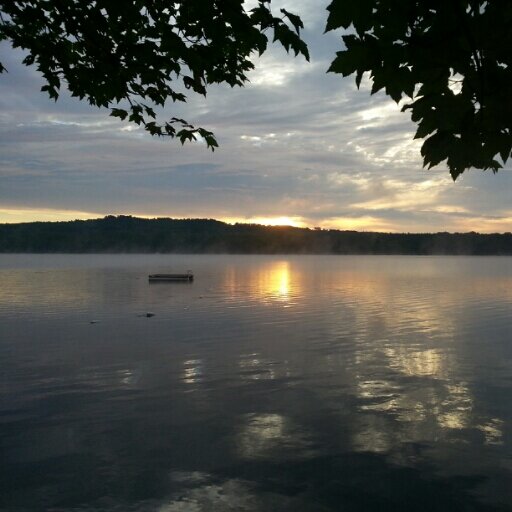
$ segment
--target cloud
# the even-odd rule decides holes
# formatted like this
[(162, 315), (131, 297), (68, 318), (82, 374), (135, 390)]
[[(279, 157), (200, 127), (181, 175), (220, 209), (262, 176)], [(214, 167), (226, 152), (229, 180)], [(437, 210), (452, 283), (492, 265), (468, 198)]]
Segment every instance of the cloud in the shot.
[(35, 70), (21, 65), (22, 53), (2, 43), (0, 59), (10, 71), (0, 77), (0, 213), (0, 221), (13, 221), (16, 210), (23, 219), (33, 211), (34, 217), (77, 215), (120, 213), (151, 216), (210, 217), (229, 219), (274, 219), (284, 217), (311, 226), (390, 231), (509, 230), (512, 175), (508, 169), (496, 174), (469, 171), (453, 184), (445, 168), (423, 171), (418, 141), (412, 141), (415, 128), (407, 115), (381, 92), (371, 97), (367, 81), (358, 91), (352, 79), (326, 73), (330, 62), (342, 45), (339, 33), (322, 34), (327, 12), (313, 0), (282, 0), (274, 6), (303, 14), (306, 24), (304, 35), (310, 46), (311, 62), (289, 55), (281, 48), (273, 48), (258, 61), (246, 88), (212, 87), (206, 98), (192, 95), (186, 105), (169, 105), (158, 113), (163, 118), (175, 115), (215, 131), (222, 147), (212, 154), (201, 142), (181, 146), (177, 141), (152, 138), (143, 131), (111, 117), (106, 110), (94, 108), (64, 92), (56, 104), (39, 91), (42, 81)]

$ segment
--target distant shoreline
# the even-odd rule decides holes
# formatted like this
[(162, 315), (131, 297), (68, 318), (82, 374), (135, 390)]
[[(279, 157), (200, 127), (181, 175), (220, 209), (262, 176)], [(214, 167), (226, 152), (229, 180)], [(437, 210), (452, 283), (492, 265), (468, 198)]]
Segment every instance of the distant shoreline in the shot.
[(466, 233), (394, 233), (343, 231), (331, 229), (315, 229), (286, 226), (266, 226), (254, 224), (227, 224), (213, 219), (171, 219), (167, 218), (145, 219), (128, 216), (108, 216), (100, 219), (53, 222), (37, 222), (13, 224), (0, 224), (0, 253), (9, 254), (214, 254), (253, 255), (347, 255), (484, 256), (512, 256), (512, 233), (479, 234), (474, 232)]

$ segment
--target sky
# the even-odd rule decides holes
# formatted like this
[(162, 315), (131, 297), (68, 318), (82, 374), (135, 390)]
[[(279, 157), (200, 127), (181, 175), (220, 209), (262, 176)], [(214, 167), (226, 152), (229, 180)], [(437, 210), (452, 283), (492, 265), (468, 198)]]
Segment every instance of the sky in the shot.
[(353, 78), (325, 73), (337, 50), (342, 50), (341, 32), (323, 34), (327, 13), (318, 0), (274, 0), (276, 12), (281, 6), (301, 15), (305, 23), (304, 37), (310, 48), (311, 62), (291, 56), (277, 46), (255, 61), (256, 69), (249, 74), (250, 82), (243, 88), (211, 87), (206, 98), (190, 95), (187, 105), (166, 107), (160, 118), (176, 116), (215, 132), (220, 148), (212, 153), (201, 141), (183, 146), (177, 141), (154, 138), (126, 122), (108, 116), (108, 111), (92, 107), (63, 93), (56, 103), (39, 90), (43, 83), (36, 70), (21, 65), (22, 52), (12, 50), (6, 42), (0, 43), (0, 60), (9, 71), (0, 76), (0, 222), (15, 222), (96, 218), (110, 214), (149, 217), (214, 218), (228, 222), (248, 222), (386, 232), (512, 232), (512, 175), (510, 164), (498, 173), (469, 170), (454, 183), (444, 164), (430, 170), (422, 169), (421, 142), (412, 140), (416, 127), (394, 102), (382, 94), (370, 95), (368, 80), (357, 90)]

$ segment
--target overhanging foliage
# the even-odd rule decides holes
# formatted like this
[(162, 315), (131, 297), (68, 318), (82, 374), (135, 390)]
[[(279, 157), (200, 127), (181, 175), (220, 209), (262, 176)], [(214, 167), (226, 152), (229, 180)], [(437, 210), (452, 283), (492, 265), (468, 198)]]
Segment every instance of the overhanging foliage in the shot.
[[(252, 56), (264, 53), (270, 40), (281, 43), (286, 50), (309, 58), (307, 47), (299, 35), (303, 25), (299, 17), (281, 8), (280, 16), (273, 16), (269, 0), (258, 0), (255, 8), (246, 11), (243, 0), (124, 0), (120, 2), (109, 0), (28, 0), (0, 1), (0, 38), (26, 50), (25, 65), (36, 65), (46, 82), (42, 89), (56, 100), (63, 81), (72, 95), (111, 110), (111, 115), (142, 125), (151, 135), (177, 137), (183, 142), (201, 136), (212, 150), (218, 145), (213, 133), (175, 117), (163, 122), (158, 122), (154, 106), (186, 101), (188, 92), (205, 95), (209, 85), (220, 82), (239, 87), (247, 81), (247, 72), (253, 68)], [(382, 89), (397, 102), (408, 97), (402, 110), (409, 110), (413, 121), (418, 125), (415, 138), (425, 139), (421, 150), (425, 166), (430, 168), (446, 161), (454, 180), (469, 167), (497, 170), (510, 158), (512, 147), (512, 51), (512, 1), (506, 0), (331, 0), (326, 30), (347, 29), (343, 39), (345, 48), (338, 52), (328, 71), (348, 76), (354, 74), (358, 87), (365, 73), (371, 78), (373, 94)]]
[[(182, 0), (170, 2), (166, 0), (99, 0), (87, 1), (65, 0), (17, 0), (0, 2), (0, 40), (10, 40), (13, 46), (26, 50), (25, 65), (37, 65), (46, 82), (42, 89), (56, 100), (64, 81), (72, 96), (87, 100), (93, 106), (111, 108), (111, 115), (141, 125), (152, 135), (177, 137), (183, 142), (201, 136), (212, 150), (218, 145), (213, 133), (203, 128), (195, 128), (185, 120), (174, 117), (162, 123), (157, 121), (154, 106), (164, 106), (168, 101), (185, 102), (190, 91), (205, 95), (210, 84), (225, 83), (231, 86), (242, 86), (247, 80), (247, 72), (255, 67), (250, 58), (256, 53), (261, 55), (266, 49), (270, 39), (283, 45), (286, 50), (309, 57), (306, 45), (299, 37), (302, 22), (297, 16), (282, 9), (278, 18), (270, 11), (270, 0), (258, 0), (257, 6), (249, 11), (244, 10), (243, 0)], [(5, 70), (0, 63), (0, 72)]]
[(350, 30), (343, 38), (346, 48), (338, 53), (329, 70), (344, 76), (355, 74), (358, 88), (365, 73), (369, 75), (372, 85), (372, 94), (382, 89), (398, 103), (404, 96), (411, 99), (402, 108), (410, 111), (412, 120), (418, 124), (415, 138), (426, 138), (421, 150), (425, 166), (432, 167), (445, 160), (454, 179), (470, 167), (497, 171), (510, 156), (512, 147), (512, 51), (512, 2), (507, 0), (333, 0), (328, 8), (329, 14), (326, 30), (341, 28)]

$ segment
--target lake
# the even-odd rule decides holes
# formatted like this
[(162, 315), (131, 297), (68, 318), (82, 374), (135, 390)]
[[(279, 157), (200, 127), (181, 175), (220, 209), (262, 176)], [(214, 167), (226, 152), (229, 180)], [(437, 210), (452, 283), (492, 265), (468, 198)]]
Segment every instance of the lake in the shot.
[[(93, 255), (0, 255), (0, 511), (129, 511), (133, 512), (272, 511), (512, 511), (512, 257)], [(194, 283), (148, 283), (148, 273), (184, 271), (194, 270)]]

